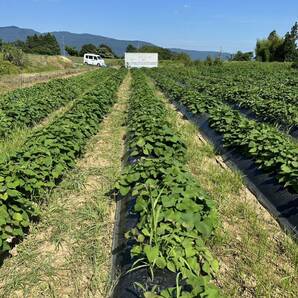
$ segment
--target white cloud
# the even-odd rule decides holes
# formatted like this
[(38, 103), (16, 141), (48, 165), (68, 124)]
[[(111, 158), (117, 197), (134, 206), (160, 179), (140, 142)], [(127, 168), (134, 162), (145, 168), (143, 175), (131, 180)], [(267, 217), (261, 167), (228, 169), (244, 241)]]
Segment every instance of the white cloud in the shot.
[(184, 4), (183, 7), (184, 8), (186, 9), (191, 8), (191, 5), (189, 4)]

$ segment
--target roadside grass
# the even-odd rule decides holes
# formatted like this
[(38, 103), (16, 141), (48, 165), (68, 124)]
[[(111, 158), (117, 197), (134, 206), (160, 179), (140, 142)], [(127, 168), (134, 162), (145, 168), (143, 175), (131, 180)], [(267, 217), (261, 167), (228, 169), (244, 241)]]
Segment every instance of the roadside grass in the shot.
[(0, 270), (1, 279), (0, 284), (0, 297), (105, 297), (111, 285), (110, 275), (112, 240), (114, 221), (115, 202), (109, 193), (121, 171), (121, 159), (124, 149), (123, 138), (125, 131), (124, 124), (126, 105), (130, 83), (130, 76), (128, 75), (120, 87), (118, 94), (118, 102), (101, 124), (98, 134), (90, 140), (85, 155), (79, 160), (75, 169), (67, 174), (60, 186), (49, 196), (47, 206), (43, 209), (41, 219), (38, 224), (34, 224), (27, 238), (14, 249), (12, 258), (5, 260), (4, 264)]
[(216, 278), (215, 282), (222, 290), (223, 294), (232, 297), (297, 297), (298, 289), (298, 248), (297, 243), (284, 233), (266, 209), (262, 207), (255, 197), (244, 185), (241, 175), (225, 166), (223, 160), (215, 152), (213, 146), (202, 139), (196, 126), (187, 120), (178, 112), (173, 107), (160, 91), (157, 91), (157, 95), (163, 98), (168, 108), (168, 119), (180, 134), (187, 146), (188, 167), (199, 183), (216, 202), (219, 216), (219, 224), (214, 239), (210, 244), (211, 249), (220, 262), (220, 271)]
[(81, 72), (88, 69), (84, 67), (75, 65), (70, 59), (62, 56), (53, 56), (30, 54), (24, 54), (24, 66), (17, 66), (10, 62), (3, 59), (3, 53), (0, 52), (0, 94), (4, 93), (8, 91), (27, 86), (29, 86), (35, 83), (45, 81), (51, 78), (60, 77)]
[(59, 70), (64, 69), (74, 68), (75, 66), (73, 62), (69, 59), (65, 57), (58, 55), (54, 56), (50, 55), (46, 55), (32, 54), (24, 53), (24, 63), (22, 66), (18, 66), (8, 61), (3, 59), (3, 53), (0, 53), (0, 75), (11, 74), (24, 73), (43, 72)]

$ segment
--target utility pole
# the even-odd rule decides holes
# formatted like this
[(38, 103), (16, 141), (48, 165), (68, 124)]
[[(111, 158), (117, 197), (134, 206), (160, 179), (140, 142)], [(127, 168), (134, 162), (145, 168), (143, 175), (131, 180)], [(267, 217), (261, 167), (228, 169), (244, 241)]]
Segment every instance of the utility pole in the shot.
[(65, 46), (64, 35), (62, 35), (62, 55), (65, 56), (66, 56), (65, 53)]
[(222, 46), (220, 47), (219, 56), (219, 57), (221, 61), (222, 51)]

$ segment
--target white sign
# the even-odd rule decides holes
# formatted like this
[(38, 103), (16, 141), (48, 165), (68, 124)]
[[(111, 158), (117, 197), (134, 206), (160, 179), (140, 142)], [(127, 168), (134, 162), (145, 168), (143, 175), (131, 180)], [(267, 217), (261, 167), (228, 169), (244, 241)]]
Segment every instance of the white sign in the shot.
[(125, 53), (125, 67), (128, 68), (138, 68), (145, 67), (149, 68), (158, 67), (158, 53)]

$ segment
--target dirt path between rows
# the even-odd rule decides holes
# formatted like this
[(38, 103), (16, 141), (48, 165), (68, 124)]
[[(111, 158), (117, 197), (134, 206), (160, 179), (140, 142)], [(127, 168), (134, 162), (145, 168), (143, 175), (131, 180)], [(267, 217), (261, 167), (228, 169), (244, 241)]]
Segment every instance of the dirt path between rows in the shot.
[(41, 222), (33, 227), (31, 233), (26, 240), (17, 246), (14, 257), (5, 261), (0, 271), (1, 278), (0, 285), (0, 297), (105, 297), (110, 287), (110, 281), (112, 238), (115, 215), (115, 203), (109, 194), (115, 182), (121, 171), (121, 160), (124, 150), (125, 119), (126, 103), (128, 98), (131, 78), (129, 74), (123, 82), (118, 91), (118, 101), (114, 106), (111, 112), (101, 123), (98, 134), (91, 139), (84, 156), (77, 164), (77, 168), (64, 180), (59, 188), (51, 195), (48, 207), (43, 211)]

